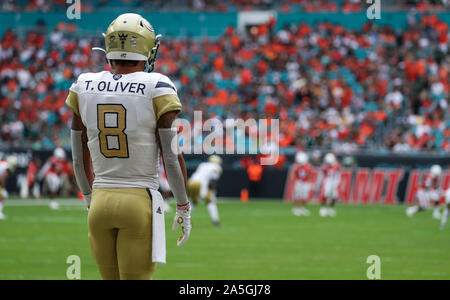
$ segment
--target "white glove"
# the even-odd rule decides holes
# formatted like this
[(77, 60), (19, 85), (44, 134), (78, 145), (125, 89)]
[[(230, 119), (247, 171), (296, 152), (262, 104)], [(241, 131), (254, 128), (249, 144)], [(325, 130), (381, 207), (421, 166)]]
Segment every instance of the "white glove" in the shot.
[(8, 197), (8, 193), (6, 189), (7, 188), (1, 188), (0, 186), (0, 191), (4, 199), (7, 199)]
[(192, 226), (191, 223), (191, 217), (190, 204), (189, 202), (186, 204), (181, 206), (177, 204), (177, 208), (172, 228), (173, 230), (177, 230), (179, 223), (181, 226), (181, 234), (177, 241), (177, 245), (180, 246), (184, 244), (187, 240), (189, 237)]
[(82, 194), (87, 206), (87, 210), (89, 210), (90, 206), (92, 193), (88, 194)]

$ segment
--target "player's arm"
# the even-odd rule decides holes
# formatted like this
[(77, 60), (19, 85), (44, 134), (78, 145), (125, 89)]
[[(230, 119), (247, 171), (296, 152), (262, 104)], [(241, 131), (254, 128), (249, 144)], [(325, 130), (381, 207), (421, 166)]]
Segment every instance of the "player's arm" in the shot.
[(71, 134), (72, 150), (73, 168), (77, 184), (89, 208), (91, 198), (92, 186), (94, 175), (93, 175), (90, 163), (91, 159), (89, 150), (87, 144), (87, 132), (86, 128), (82, 122), (80, 116), (74, 113), (72, 120)]
[(217, 190), (218, 182), (218, 180), (216, 179), (214, 179), (210, 181), (209, 185), (209, 189), (214, 191)]
[(185, 188), (187, 194), (187, 172), (184, 158), (182, 154), (178, 154), (178, 161), (180, 165), (182, 173), (183, 173)]
[(5, 188), (6, 186), (6, 180), (9, 175), (9, 170), (7, 169), (1, 177), (0, 180), (0, 188)]
[(89, 208), (91, 199), (92, 185), (94, 177), (91, 167), (91, 160), (89, 150), (87, 146), (87, 132), (86, 128), (82, 122), (80, 112), (78, 95), (80, 89), (79, 82), (82, 82), (81, 78), (82, 74), (72, 85), (69, 90), (69, 93), (66, 99), (65, 103), (73, 112), (71, 131), (72, 155), (74, 173), (77, 184)]
[(46, 173), (50, 168), (51, 164), (49, 160), (47, 160), (40, 170), (37, 177), (38, 177), (38, 180), (41, 181), (44, 179)]
[(4, 195), (3, 197), (4, 190), (6, 187), (6, 180), (8, 176), (9, 172), (7, 169), (2, 176), (0, 178), (0, 201), (3, 201)]
[(168, 181), (178, 205), (183, 206), (187, 204), (188, 200), (186, 191), (187, 175), (184, 158), (183, 158), (182, 154), (178, 154), (177, 141), (177, 131), (171, 126), (177, 116), (177, 112), (173, 111), (164, 114), (158, 119), (157, 126), (157, 135), (164, 163), (166, 174)]
[(176, 129), (172, 128), (172, 124), (177, 115), (177, 111), (170, 111), (163, 114), (158, 120), (156, 133), (159, 143), (164, 163), (167, 179), (177, 204), (177, 208), (173, 226), (175, 231), (180, 223), (182, 231), (177, 243), (179, 247), (187, 240), (190, 234), (191, 227), (190, 214), (190, 204), (188, 200), (186, 186), (187, 178), (187, 174), (184, 160), (181, 154), (178, 154), (178, 142)]

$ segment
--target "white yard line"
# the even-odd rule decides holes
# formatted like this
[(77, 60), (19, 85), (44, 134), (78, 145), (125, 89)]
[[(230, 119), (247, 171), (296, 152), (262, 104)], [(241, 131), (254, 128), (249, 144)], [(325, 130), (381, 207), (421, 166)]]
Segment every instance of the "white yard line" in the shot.
[[(43, 198), (45, 199), (23, 199), (5, 200), (4, 203), (5, 207), (10, 206), (48, 206), (51, 200)], [(84, 202), (79, 200), (75, 198), (63, 198), (61, 199), (57, 199), (58, 204), (61, 206), (84, 206), (85, 204)]]

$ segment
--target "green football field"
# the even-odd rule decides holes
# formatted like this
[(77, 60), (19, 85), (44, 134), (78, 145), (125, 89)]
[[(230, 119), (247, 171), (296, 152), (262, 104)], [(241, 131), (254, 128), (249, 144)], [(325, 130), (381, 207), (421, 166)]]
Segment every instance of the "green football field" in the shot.
[[(217, 228), (211, 224), (205, 205), (199, 204), (193, 212), (193, 229), (188, 243), (181, 247), (176, 246), (177, 233), (171, 230), (171, 222), (174, 215), (173, 211), (166, 214), (167, 236), (167, 265), (158, 265), (153, 279), (367, 279), (366, 273), (370, 265), (366, 261), (369, 256), (378, 255), (381, 261), (381, 279), (450, 279), (450, 228), (440, 231), (439, 222), (431, 218), (431, 211), (421, 213), (410, 219), (405, 216), (405, 206), (376, 206), (338, 205), (336, 218), (322, 218), (318, 216), (318, 206), (310, 206), (312, 215), (308, 217), (297, 217), (291, 214), (291, 205), (277, 201), (252, 201), (245, 203), (222, 198), (218, 205), (223, 227)], [(91, 256), (87, 236), (86, 212), (82, 203), (78, 200), (60, 199), (61, 209), (57, 211), (49, 210), (46, 200), (8, 200), (4, 212), (9, 218), (0, 222), (0, 279), (66, 279), (66, 271), (69, 266), (66, 262), (68, 255), (78, 255), (81, 260), (81, 279), (100, 279), (96, 266)]]

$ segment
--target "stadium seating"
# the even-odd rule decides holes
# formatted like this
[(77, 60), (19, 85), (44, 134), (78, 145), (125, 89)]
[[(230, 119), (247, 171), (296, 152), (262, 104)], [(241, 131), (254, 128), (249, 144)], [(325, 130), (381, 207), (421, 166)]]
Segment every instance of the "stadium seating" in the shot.
[[(236, 13), (211, 12), (199, 14), (175, 12), (146, 14), (160, 33), (167, 35), (161, 46), (157, 62), (157, 71), (167, 74), (176, 82), (185, 110), (182, 117), (192, 120), (193, 110), (201, 110), (207, 113), (207, 117), (232, 118), (280, 118), (281, 149), (316, 148), (331, 148), (340, 153), (362, 149), (403, 151), (422, 150), (450, 151), (450, 133), (448, 117), (448, 68), (445, 61), (449, 15), (412, 15), (406, 12), (390, 12), (378, 23), (368, 23), (364, 13), (349, 14), (335, 13), (279, 13), (275, 22), (256, 26), (247, 32), (237, 31)], [(104, 21), (113, 19), (117, 13), (104, 11), (104, 18), (96, 18), (94, 14), (83, 13), (83, 24), (70, 22), (59, 12), (46, 13), (45, 25), (40, 18), (41, 14), (32, 12), (20, 13), (2, 12), (2, 33), (0, 80), (2, 84), (0, 101), (1, 147), (30, 147), (34, 149), (52, 149), (56, 146), (70, 147), (67, 130), (70, 113), (64, 105), (65, 96), (70, 85), (81, 72), (98, 71), (107, 67), (101, 54), (92, 52), (91, 47), (104, 45), (100, 35), (104, 28)], [(5, 24), (22, 24), (19, 28), (6, 30)], [(230, 5), (241, 5), (244, 1), (230, 1)], [(117, 0), (104, 5), (112, 7), (121, 1)], [(292, 5), (302, 5), (303, 1), (290, 1)], [(95, 1), (95, 9), (106, 9)], [(179, 23), (188, 24), (182, 29)]]

